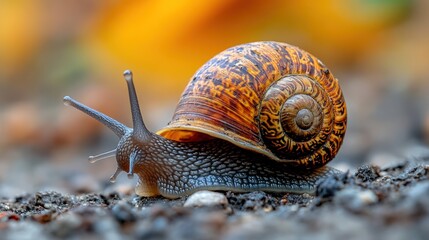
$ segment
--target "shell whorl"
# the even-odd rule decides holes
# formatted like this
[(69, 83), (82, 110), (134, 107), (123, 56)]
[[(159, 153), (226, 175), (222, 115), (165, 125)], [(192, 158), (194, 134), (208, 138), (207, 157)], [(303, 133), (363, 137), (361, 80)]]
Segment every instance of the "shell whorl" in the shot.
[(217, 55), (200, 68), (189, 83), (181, 97), (172, 120), (168, 126), (158, 132), (161, 136), (178, 141), (205, 141), (209, 136), (224, 139), (243, 148), (263, 154), (275, 160), (287, 162), (294, 166), (308, 168), (314, 168), (323, 165), (334, 157), (340, 148), (346, 129), (346, 105), (338, 82), (321, 61), (310, 54), (294, 46), (276, 42), (255, 42), (230, 48)]

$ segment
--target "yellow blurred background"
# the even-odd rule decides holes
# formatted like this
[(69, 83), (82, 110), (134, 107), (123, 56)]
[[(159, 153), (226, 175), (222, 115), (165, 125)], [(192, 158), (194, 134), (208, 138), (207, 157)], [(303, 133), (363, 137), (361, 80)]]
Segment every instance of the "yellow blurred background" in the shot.
[[(334, 164), (341, 165), (343, 161), (355, 166), (368, 161), (383, 162), (386, 155), (379, 149), (396, 149), (413, 145), (423, 146), (429, 142), (429, 63), (427, 59), (429, 52), (429, 1), (405, 0), (274, 0), (270, 1), (242, 0), (195, 1), (77, 0), (60, 1), (50, 0), (0, 0), (0, 196), (2, 183), (18, 182), (18, 189), (26, 189), (26, 182), (19, 183), (12, 171), (26, 173), (26, 169), (44, 169), (39, 172), (44, 173), (47, 166), (76, 162), (92, 171), (101, 167), (90, 167), (83, 157), (114, 148), (117, 138), (99, 124), (80, 113), (62, 105), (62, 96), (70, 95), (96, 109), (104, 112), (125, 123), (130, 123), (126, 88), (121, 76), (124, 69), (133, 69), (144, 118), (153, 131), (165, 126), (172, 116), (177, 100), (193, 73), (209, 59), (226, 48), (246, 42), (269, 40), (285, 42), (301, 47), (321, 59), (340, 80), (349, 108), (349, 127), (342, 150)], [(107, 172), (115, 170), (113, 160), (105, 164), (106, 171), (96, 171), (100, 176), (107, 179)], [(35, 185), (50, 184), (42, 178)]]

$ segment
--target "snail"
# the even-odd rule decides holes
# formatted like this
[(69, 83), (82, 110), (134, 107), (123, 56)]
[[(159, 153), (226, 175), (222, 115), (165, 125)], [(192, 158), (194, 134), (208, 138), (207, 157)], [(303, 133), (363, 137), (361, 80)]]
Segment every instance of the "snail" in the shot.
[(138, 182), (135, 188), (136, 194), (143, 196), (152, 196), (161, 195), (168, 198), (175, 198), (188, 195), (200, 189), (243, 192), (257, 190), (277, 192), (313, 193), (318, 183), (327, 176), (340, 173), (339, 171), (326, 165), (337, 153), (343, 141), (347, 123), (347, 114), (345, 101), (337, 79), (323, 63), (311, 54), (297, 47), (284, 43), (267, 41), (250, 43), (236, 46), (219, 53), (200, 68), (189, 82), (181, 97), (171, 122), (164, 128), (155, 133), (150, 132), (143, 121), (134, 85), (132, 72), (128, 70), (123, 73), (127, 83), (131, 107), (133, 129), (66, 96), (64, 102), (94, 118), (109, 128), (120, 138), (117, 149), (89, 158), (90, 163), (116, 155), (117, 169), (110, 179), (113, 183), (119, 173), (125, 171), (131, 179), (135, 173), (138, 177)]

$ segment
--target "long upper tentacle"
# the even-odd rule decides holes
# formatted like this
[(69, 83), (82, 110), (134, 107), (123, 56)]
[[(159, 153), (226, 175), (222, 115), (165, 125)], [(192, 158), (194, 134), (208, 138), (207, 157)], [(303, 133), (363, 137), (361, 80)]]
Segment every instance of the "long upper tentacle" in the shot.
[(95, 119), (109, 128), (119, 137), (122, 137), (125, 133), (131, 131), (128, 127), (114, 119), (85, 105), (68, 96), (65, 96), (63, 100), (65, 105), (71, 106), (81, 111)]
[(133, 124), (133, 137), (137, 140), (141, 142), (148, 141), (151, 137), (152, 133), (147, 129), (145, 125), (141, 114), (137, 96), (133, 82), (133, 76), (131, 71), (127, 69), (124, 73), (124, 77), (127, 83), (129, 94), (131, 109)]

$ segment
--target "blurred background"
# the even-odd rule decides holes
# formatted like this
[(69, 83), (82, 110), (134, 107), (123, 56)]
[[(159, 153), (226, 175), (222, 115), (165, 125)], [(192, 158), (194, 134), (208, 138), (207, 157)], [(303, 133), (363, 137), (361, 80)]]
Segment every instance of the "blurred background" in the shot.
[(365, 163), (385, 166), (407, 158), (429, 156), (426, 150), (429, 142), (429, 15), (429, 2), (413, 0), (320, 0), (226, 1), (108, 0), (68, 0), (64, 1), (46, 0), (0, 0), (0, 198), (29, 191), (55, 189), (70, 192), (100, 191), (110, 187), (132, 186), (132, 182), (122, 175), (118, 184), (110, 185), (107, 180), (117, 167), (114, 158), (90, 165), (86, 160), (87, 156), (113, 149), (117, 143), (117, 137), (103, 126), (79, 112), (62, 104), (62, 97), (68, 95), (125, 123), (130, 124), (128, 97), (122, 74), (125, 69), (133, 69), (144, 118), (149, 128), (155, 131), (166, 125), (171, 117), (181, 93), (196, 70), (214, 55), (231, 46), (253, 41), (272, 40), (284, 42), (299, 46), (321, 59), (340, 81), (348, 105), (349, 117), (348, 131), (341, 152), (331, 164), (339, 168), (352, 170)]

